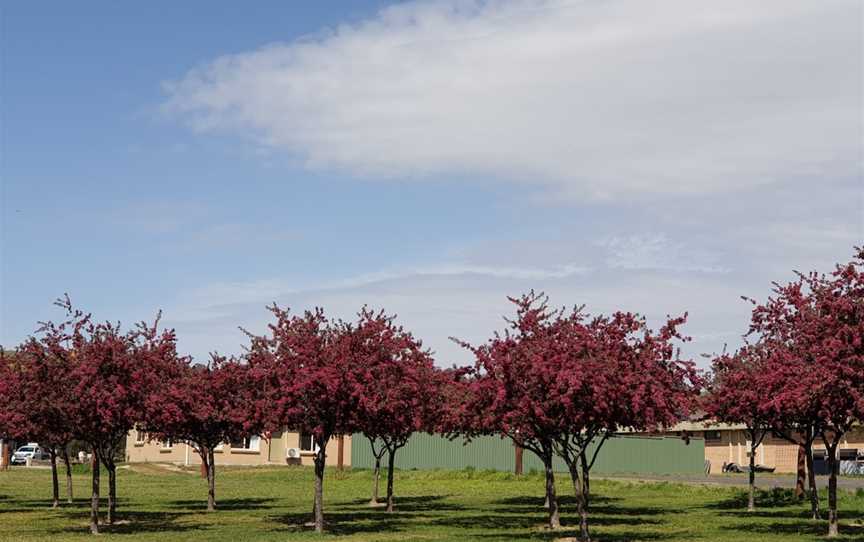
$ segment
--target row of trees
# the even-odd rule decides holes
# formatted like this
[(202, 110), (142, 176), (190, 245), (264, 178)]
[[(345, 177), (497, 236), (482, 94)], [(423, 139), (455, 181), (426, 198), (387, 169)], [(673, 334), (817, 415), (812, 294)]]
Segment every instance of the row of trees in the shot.
[[(327, 443), (335, 436), (362, 432), (389, 453), (387, 510), (394, 510), (393, 475), (395, 455), (415, 430), (436, 431), (447, 411), (439, 408), (448, 379), (461, 373), (437, 369), (428, 350), (384, 312), (361, 311), (356, 322), (327, 319), (320, 309), (295, 316), (273, 305), (275, 320), (266, 336), (249, 335), (251, 344), (242, 360), (214, 355), (207, 365), (194, 364), (190, 357), (178, 355), (174, 330), (159, 330), (159, 318), (151, 325), (142, 323), (125, 333), (117, 323), (94, 323), (89, 315), (74, 309), (67, 297), (57, 302), (68, 314), (64, 323), (42, 323), (39, 333), (0, 360), (0, 433), (39, 441), (50, 451), (55, 507), (60, 503), (56, 457), (61, 456), (66, 461), (68, 498), (71, 502), (71, 477), (67, 449), (73, 438), (86, 442), (98, 464), (104, 466), (109, 476), (107, 524), (116, 521), (116, 454), (132, 429), (147, 433), (148, 438), (188, 443), (200, 456), (208, 482), (208, 510), (216, 509), (214, 450), (221, 444), (256, 435), (266, 435), (287, 427), (312, 435), (319, 450), (314, 458), (316, 479), (314, 513), (316, 531), (324, 530), (323, 485)], [(99, 531), (100, 468), (92, 469), (91, 532)]]
[[(644, 431), (667, 427), (703, 408), (713, 420), (746, 424), (755, 448), (766, 433), (774, 433), (811, 449), (816, 437), (824, 440), (832, 467), (829, 504), (830, 533), (837, 533), (835, 452), (840, 439), (861, 416), (864, 376), (862, 352), (862, 250), (856, 259), (827, 277), (813, 273), (777, 290), (774, 297), (754, 307), (749, 345), (735, 354), (718, 356), (709, 379), (679, 355), (679, 344), (687, 340), (679, 331), (687, 316), (670, 318), (657, 332), (649, 329), (643, 317), (631, 313), (591, 316), (583, 308), (553, 309), (544, 295), (532, 293), (511, 300), (517, 309), (504, 330), (479, 346), (454, 339), (475, 355), (474, 367), (442, 370), (435, 366), (431, 353), (388, 314), (363, 308), (352, 322), (327, 318), (321, 309), (294, 314), (273, 305), (273, 320), (264, 336), (246, 332), (250, 342), (242, 358), (228, 358), (214, 354), (205, 366), (177, 353), (175, 332), (159, 328), (159, 320), (123, 331), (119, 324), (94, 322), (90, 316), (74, 309), (67, 297), (58, 302), (68, 315), (61, 324), (43, 323), (38, 333), (0, 361), (0, 432), (41, 441), (51, 450), (55, 506), (59, 501), (56, 458), (65, 458), (69, 478), (67, 446), (72, 438), (86, 442), (109, 476), (107, 522), (116, 519), (116, 452), (132, 428), (146, 432), (150, 438), (189, 443), (199, 454), (208, 478), (208, 510), (216, 508), (214, 449), (222, 443), (290, 428), (314, 436), (318, 451), (315, 457), (314, 521), (317, 532), (324, 529), (323, 490), (327, 443), (340, 435), (365, 433), (377, 459), (372, 501), (377, 502), (380, 462), (387, 453), (387, 511), (394, 510), (393, 470), (396, 453), (417, 430), (470, 438), (495, 433), (536, 454), (545, 466), (549, 528), (561, 524), (551, 460), (558, 454), (568, 466), (580, 523), (580, 539), (589, 540), (590, 471), (605, 441), (621, 429)], [(98, 533), (100, 494), (99, 468), (92, 473), (91, 530)]]
[(829, 536), (837, 536), (839, 528), (837, 504), (838, 447), (847, 433), (864, 418), (864, 249), (858, 249), (855, 258), (827, 275), (814, 272), (798, 275), (797, 280), (785, 285), (775, 284), (774, 293), (764, 304), (750, 299), (754, 306), (747, 345), (733, 354), (718, 356), (713, 363), (713, 375), (702, 403), (709, 418), (721, 422), (740, 424), (745, 427), (750, 445), (749, 494), (748, 510), (754, 510), (755, 458), (757, 449), (766, 436), (773, 435), (800, 446), (805, 456), (812, 515), (817, 520), (820, 516), (813, 464), (813, 445), (818, 439), (825, 445), (829, 473), (828, 500)]

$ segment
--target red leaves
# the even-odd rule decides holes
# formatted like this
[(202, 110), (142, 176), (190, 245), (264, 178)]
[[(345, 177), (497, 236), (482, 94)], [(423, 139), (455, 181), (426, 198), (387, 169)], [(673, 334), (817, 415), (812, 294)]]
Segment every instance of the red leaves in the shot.
[(27, 425), (17, 427), (18, 432), (51, 443), (65, 442), (74, 437), (85, 441), (101, 451), (113, 450), (137, 422), (145, 418), (148, 395), (154, 390), (169, 364), (176, 359), (174, 331), (158, 332), (158, 318), (151, 327), (141, 323), (129, 332), (122, 332), (119, 324), (93, 322), (90, 316), (74, 309), (67, 296), (56, 303), (67, 311), (67, 320), (59, 324), (48, 322), (41, 325), (39, 338), (30, 339), (17, 349), (11, 364), (4, 363), (4, 380), (14, 383), (15, 392), (6, 405), (15, 405), (14, 410), (31, 413)]
[(776, 424), (787, 428), (811, 426), (818, 432), (847, 431), (855, 418), (860, 419), (864, 413), (864, 340), (864, 250), (857, 249), (856, 258), (847, 264), (837, 266), (834, 272), (827, 276), (814, 272), (798, 275), (797, 281), (784, 285), (775, 284), (774, 295), (753, 309), (750, 333), (758, 338), (758, 346), (764, 353), (760, 369), (753, 384), (754, 392), (768, 398), (767, 408), (771, 408)]
[(257, 411), (257, 391), (248, 367), (235, 360), (214, 355), (209, 365), (190, 365), (186, 359), (182, 359), (169, 368), (170, 373), (156, 393), (152, 394), (148, 406), (148, 413), (142, 426), (151, 436), (163, 440), (170, 439), (189, 442), (199, 450), (212, 449), (221, 444), (261, 433), (264, 429)]
[(284, 425), (321, 437), (362, 431), (371, 436), (404, 439), (415, 431), (434, 428), (441, 414), (439, 396), (442, 373), (435, 368), (431, 355), (411, 334), (396, 324), (393, 317), (363, 308), (354, 323), (327, 319), (321, 309), (294, 316), (277, 307), (270, 307), (277, 321), (269, 326), (271, 334), (263, 337), (251, 336), (252, 343), (246, 358), (251, 372), (267, 391), (270, 406), (269, 425), (274, 428)]
[(701, 402), (707, 418), (719, 422), (734, 424), (740, 423), (753, 430), (766, 430), (777, 425), (777, 418), (782, 414), (771, 407), (771, 396), (765, 393), (764, 380), (771, 377), (767, 361), (767, 349), (757, 346), (748, 346), (732, 355), (724, 354), (714, 359), (712, 366), (712, 378), (707, 385), (707, 392)]
[(580, 306), (571, 311), (549, 310), (547, 297), (533, 293), (512, 300), (517, 307), (517, 315), (503, 335), (497, 335), (480, 347), (469, 347), (476, 355), (476, 365), (466, 398), (461, 404), (463, 423), (473, 433), (503, 432), (527, 448), (536, 448), (539, 441), (554, 440), (572, 435), (629, 428), (641, 430), (660, 425), (671, 425), (687, 413), (701, 382), (692, 363), (674, 358), (673, 339), (684, 339), (676, 329), (686, 321), (684, 317), (669, 320), (659, 333), (650, 332), (641, 316), (626, 313), (589, 318)]

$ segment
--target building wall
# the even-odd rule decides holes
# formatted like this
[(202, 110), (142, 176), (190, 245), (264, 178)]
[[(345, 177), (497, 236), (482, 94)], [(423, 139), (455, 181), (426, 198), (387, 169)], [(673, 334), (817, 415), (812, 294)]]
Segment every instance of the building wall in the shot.
[[(711, 462), (711, 473), (720, 473), (723, 463), (735, 462), (743, 466), (749, 464), (748, 452), (750, 447), (744, 430), (719, 430), (720, 440), (709, 439), (705, 440), (705, 459)], [(756, 463), (770, 467), (774, 467), (776, 473), (794, 473), (797, 469), (798, 446), (780, 438), (768, 435), (756, 451)], [(857, 449), (864, 452), (864, 428), (859, 427), (845, 435), (838, 449)], [(820, 438), (814, 444), (814, 450), (826, 450)]]
[[(260, 438), (257, 450), (233, 449), (227, 444), (223, 445), (221, 450), (215, 450), (214, 455), (217, 465), (313, 465), (313, 453), (302, 453), (300, 459), (287, 459), (287, 448), (299, 448), (300, 433), (285, 431), (272, 435), (270, 439)], [(126, 456), (127, 462), (164, 462), (182, 465), (197, 465), (201, 463), (199, 456), (192, 447), (182, 443), (176, 443), (170, 448), (166, 448), (158, 441), (137, 442), (134, 430), (127, 437)], [(330, 466), (338, 465), (339, 439), (333, 437), (328, 444), (326, 451), (326, 464)], [(343, 465), (347, 467), (351, 465), (351, 436), (346, 436), (343, 440)]]

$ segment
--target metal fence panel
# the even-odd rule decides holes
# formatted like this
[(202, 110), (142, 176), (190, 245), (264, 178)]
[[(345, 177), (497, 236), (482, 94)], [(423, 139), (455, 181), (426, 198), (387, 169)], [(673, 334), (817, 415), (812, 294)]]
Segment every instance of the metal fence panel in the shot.
[[(678, 438), (618, 436), (609, 439), (604, 443), (598, 456), (592, 472), (600, 474), (624, 473), (643, 474), (698, 474), (704, 472), (704, 440), (691, 437), (689, 444)], [(421, 433), (413, 436), (405, 447), (396, 454), (396, 467), (400, 469), (450, 469), (461, 470), (469, 467), (479, 470), (493, 470), (513, 472), (515, 465), (515, 450), (510, 440), (492, 436), (480, 437), (468, 443), (458, 439), (452, 441), (438, 435)], [(352, 437), (352, 466), (359, 468), (373, 468), (374, 460), (368, 440), (361, 433)], [(523, 472), (533, 471), (542, 472), (543, 466), (538, 457), (526, 450), (523, 456)], [(567, 472), (566, 466), (562, 459), (556, 456), (552, 466), (556, 472)], [(596, 444), (592, 444), (588, 453), (593, 453)]]

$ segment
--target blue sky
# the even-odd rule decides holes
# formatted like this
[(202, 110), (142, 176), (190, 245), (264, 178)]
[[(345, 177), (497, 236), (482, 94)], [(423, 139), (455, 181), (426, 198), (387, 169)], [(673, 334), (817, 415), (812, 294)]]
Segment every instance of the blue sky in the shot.
[(469, 359), (446, 339), (452, 334), (478, 342), (500, 327), (507, 297), (534, 288), (548, 292), (554, 304), (583, 304), (592, 312), (639, 311), (656, 324), (664, 315), (689, 311), (690, 356), (738, 344), (747, 324), (747, 307), (738, 296), (765, 297), (772, 281), (790, 279), (792, 269), (828, 269), (864, 241), (864, 191), (862, 187), (861, 4), (851, 1), (728, 2), (697, 11), (690, 2), (667, 0), (651, 6), (631, 1), (506, 0), (499, 2), (434, 2), (222, 3), (10, 2), (0, 8), (2, 162), (0, 343), (10, 347), (33, 331), (37, 320), (60, 317), (50, 302), (64, 292), (99, 318), (136, 322), (164, 309), (166, 325), (177, 327), (181, 348), (202, 359), (210, 350), (237, 353), (244, 339), (237, 326), (263, 331), (271, 300), (298, 309), (320, 304), (335, 316), (349, 316), (365, 303), (393, 311), (449, 364)]

